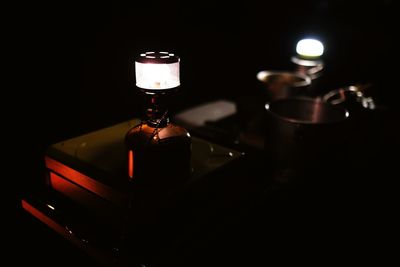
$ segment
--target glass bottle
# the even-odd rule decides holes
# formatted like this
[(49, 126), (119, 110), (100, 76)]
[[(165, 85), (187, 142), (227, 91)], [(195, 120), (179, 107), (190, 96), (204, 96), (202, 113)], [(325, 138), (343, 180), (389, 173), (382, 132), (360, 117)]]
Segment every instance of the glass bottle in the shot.
[(128, 166), (128, 178), (147, 185), (147, 186), (160, 188), (169, 186), (173, 187), (183, 183), (190, 177), (191, 169), (191, 137), (187, 130), (182, 127), (175, 124), (171, 123), (168, 117), (167, 100), (178, 88), (180, 84), (179, 79), (179, 58), (173, 54), (166, 52), (146, 52), (139, 57), (136, 61), (135, 67), (136, 77), (136, 84), (145, 95), (147, 104), (146, 113), (147, 118), (143, 122), (129, 130), (125, 137), (125, 143), (127, 148)]

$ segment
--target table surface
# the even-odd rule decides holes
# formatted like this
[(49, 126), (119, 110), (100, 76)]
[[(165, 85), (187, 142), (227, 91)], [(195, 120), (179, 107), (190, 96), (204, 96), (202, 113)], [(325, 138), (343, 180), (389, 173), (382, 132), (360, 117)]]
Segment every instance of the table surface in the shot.
[[(393, 220), (392, 183), (397, 174), (393, 172), (394, 158), (387, 155), (387, 150), (395, 148), (388, 146), (393, 140), (391, 132), (382, 127), (389, 127), (393, 117), (383, 117), (378, 113), (367, 128), (371, 130), (355, 146), (356, 153), (349, 154), (343, 162), (335, 163), (331, 170), (318, 169), (302, 174), (302, 178), (288, 181), (278, 180), (277, 176), (288, 175), (282, 170), (277, 170), (270, 164), (264, 150), (250, 149), (239, 160), (228, 163), (227, 167), (208, 174), (198, 183), (179, 196), (179, 200), (167, 216), (163, 217), (160, 224), (151, 224), (154, 233), (143, 237), (142, 254), (136, 258), (129, 253), (123, 254), (121, 258), (131, 263), (145, 263), (149, 266), (170, 266), (170, 264), (186, 266), (201, 266), (222, 264), (226, 265), (278, 262), (290, 255), (301, 260), (315, 260), (315, 255), (343, 260), (348, 258), (357, 259), (367, 252), (379, 255), (382, 250), (388, 249), (387, 245), (378, 246), (392, 230)], [(50, 265), (64, 257), (65, 266), (79, 262), (94, 266), (98, 264), (87, 254), (79, 251), (23, 212), (20, 216), (28, 227), (24, 227), (23, 236), (27, 239), (26, 248), (40, 238), (45, 240), (44, 245), (32, 248), (38, 261), (46, 262)], [(52, 252), (43, 256), (43, 251), (48, 250)], [(128, 242), (127, 247), (138, 248)], [(149, 228), (144, 227), (143, 232), (149, 232)], [(212, 141), (217, 142), (220, 135)]]

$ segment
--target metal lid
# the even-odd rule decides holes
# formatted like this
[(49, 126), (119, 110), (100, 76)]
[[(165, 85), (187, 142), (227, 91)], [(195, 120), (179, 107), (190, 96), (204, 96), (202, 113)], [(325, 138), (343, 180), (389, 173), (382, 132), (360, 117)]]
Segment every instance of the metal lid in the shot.
[(167, 64), (176, 63), (180, 61), (179, 57), (172, 53), (166, 52), (144, 52), (146, 53), (142, 53), (137, 57), (136, 62), (143, 63), (163, 64)]
[(308, 58), (297, 56), (293, 56), (291, 59), (292, 62), (298, 65), (309, 67), (320, 66), (322, 67), (323, 65), (323, 61), (317, 58)]

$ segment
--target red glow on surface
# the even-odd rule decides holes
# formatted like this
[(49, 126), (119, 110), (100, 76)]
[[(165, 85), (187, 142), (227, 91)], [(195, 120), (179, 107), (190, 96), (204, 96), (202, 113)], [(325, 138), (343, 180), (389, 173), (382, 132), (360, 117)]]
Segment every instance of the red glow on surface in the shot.
[(23, 209), (39, 220), (53, 230), (65, 238), (100, 262), (109, 266), (114, 262), (114, 257), (107, 251), (99, 251), (89, 244), (76, 236), (72, 231), (68, 230), (68, 227), (64, 226), (56, 221), (52, 219), (47, 215), (32, 205), (26, 200), (22, 199), (21, 202)]
[(25, 200), (21, 200), (22, 208), (39, 220), (50, 227), (52, 229), (62, 235), (65, 236), (67, 235), (66, 229), (47, 216), (45, 214), (34, 207), (29, 203)]
[(72, 183), (56, 174), (52, 172), (50, 172), (50, 184), (52, 188), (70, 197), (72, 197), (76, 195), (82, 195), (82, 193), (84, 189), (78, 187)]
[(97, 196), (87, 190), (72, 182), (50, 171), (50, 184), (53, 189), (74, 200), (76, 200), (81, 204), (88, 208), (93, 209), (97, 211), (103, 211), (105, 207), (110, 209), (111, 207), (108, 201), (105, 202)]
[(45, 160), (47, 168), (48, 168), (61, 176), (65, 179), (71, 181), (76, 184), (83, 188), (88, 190), (114, 203), (120, 204), (121, 203), (125, 203), (127, 199), (127, 196), (106, 185), (95, 180), (67, 166), (51, 158), (46, 156)]
[(134, 169), (134, 158), (133, 151), (131, 150), (129, 151), (128, 162), (128, 172), (129, 176), (132, 180), (133, 177)]

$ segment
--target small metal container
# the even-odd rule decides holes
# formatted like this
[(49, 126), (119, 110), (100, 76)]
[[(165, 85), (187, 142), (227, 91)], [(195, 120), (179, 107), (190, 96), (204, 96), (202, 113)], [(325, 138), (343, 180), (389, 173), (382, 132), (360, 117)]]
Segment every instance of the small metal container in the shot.
[(311, 78), (308, 76), (303, 74), (285, 71), (260, 71), (257, 75), (257, 79), (261, 82), (266, 90), (267, 97), (269, 101), (273, 101), (279, 99), (293, 97), (301, 95), (305, 95), (307, 87), (311, 84)]
[(322, 96), (322, 100), (333, 105), (339, 105), (344, 107), (350, 110), (355, 112), (359, 112), (366, 109), (371, 110), (375, 109), (376, 107), (375, 103), (373, 98), (365, 96), (364, 92), (365, 88), (369, 87), (369, 85), (352, 85), (350, 86), (346, 86), (335, 89), (329, 92)]

